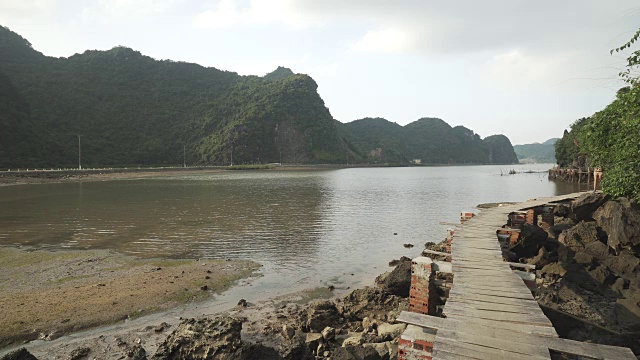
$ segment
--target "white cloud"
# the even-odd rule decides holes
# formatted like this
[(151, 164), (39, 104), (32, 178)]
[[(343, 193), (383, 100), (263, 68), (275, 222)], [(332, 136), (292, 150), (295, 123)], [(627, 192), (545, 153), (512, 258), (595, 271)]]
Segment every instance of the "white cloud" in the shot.
[(396, 28), (383, 28), (383, 29), (368, 31), (352, 48), (352, 50), (364, 52), (383, 53), (407, 53), (413, 51), (415, 47), (415, 41), (414, 34), (409, 31)]
[(304, 28), (317, 25), (323, 23), (322, 18), (313, 12), (308, 12), (299, 7), (298, 1), (290, 0), (251, 0), (247, 6), (242, 6), (238, 0), (219, 0), (215, 7), (204, 11), (196, 15), (193, 21), (194, 26), (201, 28), (224, 28), (240, 24), (247, 25), (279, 23), (287, 25), (296, 28)]

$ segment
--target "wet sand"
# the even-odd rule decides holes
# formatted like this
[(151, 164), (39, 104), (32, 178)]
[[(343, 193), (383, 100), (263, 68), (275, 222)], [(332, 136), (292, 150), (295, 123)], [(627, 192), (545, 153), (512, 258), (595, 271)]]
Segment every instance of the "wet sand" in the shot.
[(0, 348), (28, 340), (39, 339), (51, 340), (68, 333), (92, 327), (113, 323), (172, 308), (184, 303), (203, 300), (211, 295), (228, 289), (235, 281), (249, 276), (261, 266), (255, 262), (238, 260), (175, 260), (141, 259), (101, 250), (50, 251), (9, 248), (0, 248), (0, 314)]

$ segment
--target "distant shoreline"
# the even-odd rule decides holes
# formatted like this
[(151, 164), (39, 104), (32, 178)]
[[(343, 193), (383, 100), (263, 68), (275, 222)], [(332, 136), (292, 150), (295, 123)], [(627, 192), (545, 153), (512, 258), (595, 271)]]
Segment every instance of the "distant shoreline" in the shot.
[(280, 164), (243, 165), (225, 166), (179, 167), (160, 167), (154, 168), (134, 167), (112, 168), (64, 169), (19, 169), (0, 171), (0, 186), (60, 183), (86, 181), (105, 181), (125, 179), (133, 179), (163, 176), (175, 176), (183, 174), (198, 174), (217, 173), (230, 171), (249, 170), (303, 171), (343, 169), (348, 168), (377, 168), (400, 167), (437, 167), (460, 166), (482, 166), (486, 165), (505, 166), (515, 166), (528, 164), (399, 164)]

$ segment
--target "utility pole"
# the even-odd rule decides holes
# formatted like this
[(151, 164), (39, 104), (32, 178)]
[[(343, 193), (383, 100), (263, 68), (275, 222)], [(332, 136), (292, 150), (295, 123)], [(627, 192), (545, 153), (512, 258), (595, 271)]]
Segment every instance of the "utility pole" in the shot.
[(183, 146), (183, 167), (186, 168), (186, 146), (187, 145)]
[(78, 154), (79, 170), (82, 170), (81, 163), (81, 136), (79, 135), (77, 135), (78, 139)]

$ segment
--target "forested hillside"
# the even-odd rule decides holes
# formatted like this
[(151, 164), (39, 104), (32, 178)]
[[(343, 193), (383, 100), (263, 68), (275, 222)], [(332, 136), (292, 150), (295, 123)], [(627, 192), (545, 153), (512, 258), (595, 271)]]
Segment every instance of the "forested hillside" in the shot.
[[(614, 196), (624, 196), (640, 200), (640, 77), (637, 72), (640, 67), (640, 50), (635, 50), (627, 58), (627, 64), (625, 70), (620, 72), (621, 79), (629, 85), (618, 90), (614, 101), (602, 110), (587, 118), (582, 118), (572, 123), (570, 131), (565, 130), (562, 138), (555, 145), (557, 162), (561, 167), (570, 168), (600, 167), (604, 173), (602, 187), (604, 191)], [(639, 29), (629, 41), (611, 52), (622, 52), (636, 45), (640, 37)]]
[(418, 158), (424, 164), (470, 163), (485, 164), (497, 163), (504, 164), (516, 163), (517, 159), (509, 139), (502, 135), (495, 135), (482, 139), (471, 130), (461, 126), (452, 127), (441, 119), (433, 118), (422, 118), (403, 127), (397, 124), (381, 118), (366, 118), (339, 125), (340, 131), (355, 149), (367, 156), (367, 160), (372, 163), (380, 163), (395, 162), (406, 163)]
[(425, 163), (510, 163), (516, 161), (509, 140), (501, 136), (494, 141), (482, 140), (470, 130), (462, 127), (452, 128), (441, 119), (421, 119), (404, 127), (379, 119), (366, 119), (345, 124), (335, 121), (317, 91), (317, 85), (312, 78), (281, 67), (263, 77), (247, 76), (189, 63), (153, 59), (129, 48), (117, 47), (107, 51), (90, 50), (65, 58), (48, 57), (36, 51), (26, 39), (4, 27), (0, 29), (0, 168), (77, 166), (79, 135), (82, 143), (82, 162), (85, 167), (152, 165), (180, 165), (185, 155), (188, 165), (221, 165), (281, 162), (294, 163), (406, 163), (419, 158)]
[(521, 163), (556, 163), (555, 152), (555, 143), (560, 139), (556, 138), (552, 138), (542, 143), (537, 143), (518, 145), (513, 146), (515, 152), (518, 158)]

